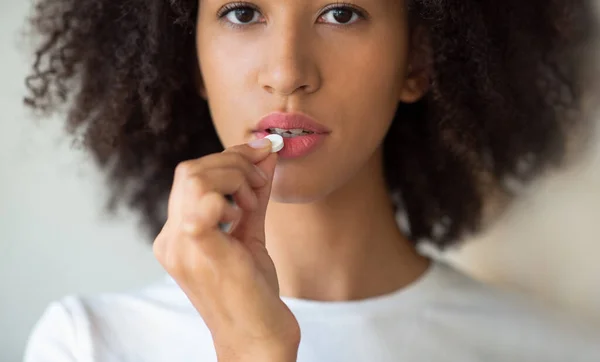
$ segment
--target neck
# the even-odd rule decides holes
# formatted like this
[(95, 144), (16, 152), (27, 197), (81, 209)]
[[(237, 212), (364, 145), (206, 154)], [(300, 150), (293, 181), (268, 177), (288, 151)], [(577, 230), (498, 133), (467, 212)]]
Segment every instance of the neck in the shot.
[(316, 300), (356, 300), (390, 293), (409, 284), (420, 276), (428, 266), (427, 259), (419, 255), (411, 242), (404, 237), (397, 225), (393, 204), (389, 196), (383, 174), (383, 162), (382, 153), (379, 149), (368, 163), (345, 185), (317, 202), (305, 204), (288, 204), (271, 202), (267, 210), (266, 226), (267, 247), (276, 267), (282, 296)]

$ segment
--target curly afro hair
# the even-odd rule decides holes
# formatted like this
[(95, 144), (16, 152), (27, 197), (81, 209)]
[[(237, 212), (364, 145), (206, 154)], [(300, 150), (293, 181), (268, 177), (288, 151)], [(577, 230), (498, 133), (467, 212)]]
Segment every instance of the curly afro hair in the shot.
[[(561, 164), (573, 133), (592, 125), (582, 107), (591, 87), (587, 80), (594, 63), (591, 43), (597, 32), (593, 4), (580, 0), (407, 0), (412, 17), (429, 31), (432, 50), (432, 78), (429, 93), (416, 104), (399, 104), (392, 126), (384, 142), (385, 169), (390, 195), (408, 222), (408, 236), (415, 242), (426, 239), (444, 248), (485, 227), (488, 201), (494, 195), (512, 196), (509, 180), (528, 181), (542, 171)], [(67, 107), (67, 131), (80, 139), (106, 173), (112, 192), (108, 211), (123, 203), (141, 212), (143, 224), (153, 239), (166, 219), (166, 204), (176, 166), (179, 162), (223, 150), (210, 117), (208, 105), (199, 95), (194, 79), (198, 69), (195, 39), (197, 0), (38, 0), (30, 21), (40, 40), (31, 74), (26, 80), (29, 92), (24, 103), (45, 115)]]

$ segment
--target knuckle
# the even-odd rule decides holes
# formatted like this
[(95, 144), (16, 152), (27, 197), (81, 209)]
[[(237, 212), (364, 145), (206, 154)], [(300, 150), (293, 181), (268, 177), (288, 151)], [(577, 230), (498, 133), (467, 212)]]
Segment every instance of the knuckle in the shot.
[(241, 154), (237, 152), (229, 152), (228, 156), (233, 164), (240, 167), (244, 167), (244, 166), (248, 165), (249, 161)]
[(203, 221), (201, 216), (199, 216), (197, 212), (187, 212), (183, 220), (179, 226), (179, 235), (190, 236), (197, 237), (201, 235), (203, 231)]
[(184, 181), (184, 188), (186, 193), (189, 197), (193, 197), (197, 198), (201, 197), (209, 192), (210, 188), (209, 183), (205, 177), (198, 175), (200, 176), (190, 177)]
[(205, 203), (204, 204), (206, 208), (205, 212), (211, 212), (218, 213), (222, 211), (225, 206), (226, 202), (225, 198), (221, 195), (217, 193), (212, 192), (205, 195), (206, 199)]
[(180, 232), (184, 235), (196, 238), (201, 237), (213, 227), (212, 220), (217, 220), (223, 211), (224, 203), (225, 198), (215, 192), (208, 192), (201, 197), (201, 202), (195, 202), (187, 205), (189, 205), (184, 212), (184, 218), (180, 226)]
[(179, 179), (183, 179), (188, 177), (192, 174), (193, 166), (193, 162), (191, 161), (183, 161), (178, 164), (175, 169), (175, 177)]

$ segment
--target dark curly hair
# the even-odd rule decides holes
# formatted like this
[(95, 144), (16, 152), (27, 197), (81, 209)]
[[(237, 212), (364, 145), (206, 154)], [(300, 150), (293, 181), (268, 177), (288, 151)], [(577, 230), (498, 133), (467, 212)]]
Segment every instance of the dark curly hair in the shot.
[[(484, 227), (487, 201), (495, 195), (512, 195), (509, 180), (527, 181), (564, 159), (572, 135), (578, 130), (586, 132), (592, 124), (582, 108), (591, 88), (589, 73), (594, 64), (591, 41), (597, 32), (593, 5), (583, 0), (406, 0), (414, 18), (428, 30), (433, 51), (431, 89), (422, 100), (414, 104), (400, 104), (384, 144), (385, 170), (390, 193), (399, 209), (406, 213), (411, 240), (428, 239), (443, 248)], [(112, 211), (122, 203), (140, 211), (152, 238), (159, 232), (166, 218), (166, 204), (176, 166), (179, 162), (223, 150), (211, 120), (207, 103), (199, 96), (194, 76), (198, 71), (195, 43), (195, 28), (198, 0), (39, 0), (31, 18), (33, 29), (40, 37), (32, 72), (26, 81), (30, 94), (25, 97), (25, 103), (44, 115), (68, 105), (67, 129), (90, 150), (99, 166), (107, 172), (112, 194), (108, 209)]]

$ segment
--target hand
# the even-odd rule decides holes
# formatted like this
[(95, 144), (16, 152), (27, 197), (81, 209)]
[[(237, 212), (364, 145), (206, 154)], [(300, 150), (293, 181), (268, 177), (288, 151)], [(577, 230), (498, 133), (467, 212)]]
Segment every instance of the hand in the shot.
[[(184, 162), (177, 167), (168, 205), (168, 219), (153, 245), (154, 254), (160, 263), (184, 291), (211, 331), (216, 350), (220, 361), (258, 360), (267, 361), (272, 357), (282, 361), (279, 356), (292, 356), (294, 362), (300, 337), (300, 330), (295, 317), (279, 297), (279, 288), (275, 267), (265, 247), (265, 217), (277, 157), (276, 153), (270, 153), (270, 142), (266, 141), (265, 147), (253, 148), (248, 145), (240, 145), (228, 149), (223, 152)], [(229, 232), (222, 231), (218, 224), (232, 222), (232, 227)], [(224, 197), (230, 194), (238, 207), (231, 205)]]

